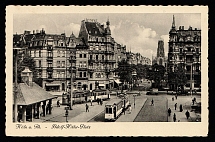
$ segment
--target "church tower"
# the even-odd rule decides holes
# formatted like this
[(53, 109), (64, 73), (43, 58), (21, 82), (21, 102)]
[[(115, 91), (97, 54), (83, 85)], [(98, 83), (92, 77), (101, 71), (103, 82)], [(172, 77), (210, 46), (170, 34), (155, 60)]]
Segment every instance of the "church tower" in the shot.
[(157, 58), (160, 57), (164, 57), (164, 41), (163, 40), (159, 40), (158, 43), (157, 54)]

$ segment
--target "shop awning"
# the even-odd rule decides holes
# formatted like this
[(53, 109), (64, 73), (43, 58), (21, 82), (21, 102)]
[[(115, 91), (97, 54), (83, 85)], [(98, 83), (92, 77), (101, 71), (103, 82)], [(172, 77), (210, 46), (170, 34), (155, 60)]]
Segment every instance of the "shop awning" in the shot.
[(46, 86), (60, 86), (60, 84), (46, 84)]
[(122, 81), (121, 83), (119, 79), (115, 79), (117, 80), (113, 80), (118, 84), (122, 83)]
[(100, 84), (98, 85), (104, 87), (106, 85), (104, 84)]

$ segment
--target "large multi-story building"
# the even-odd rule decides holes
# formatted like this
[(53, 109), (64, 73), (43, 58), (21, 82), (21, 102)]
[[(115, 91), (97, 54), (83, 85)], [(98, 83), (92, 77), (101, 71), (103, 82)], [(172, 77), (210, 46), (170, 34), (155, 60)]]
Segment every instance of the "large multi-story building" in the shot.
[[(186, 73), (186, 76), (188, 80), (186, 87), (191, 87), (190, 85), (192, 84), (192, 88), (195, 87), (200, 87), (201, 83), (201, 30), (196, 28), (194, 29), (191, 27), (187, 28), (189, 29), (184, 29), (184, 26), (180, 26), (178, 30), (176, 29), (175, 20), (174, 15), (171, 29), (169, 33), (169, 39), (168, 60), (168, 72), (174, 72), (174, 71), (178, 65), (185, 69)], [(170, 84), (170, 88), (174, 88), (173, 84)]]
[(81, 28), (79, 34), (79, 38), (83, 38), (86, 42), (89, 47), (88, 55), (89, 63), (88, 61), (89, 75), (88, 82), (89, 86), (89, 90), (91, 90), (95, 89), (95, 82), (98, 82), (100, 87), (103, 88), (112, 88), (114, 83), (114, 77), (113, 79), (114, 73), (114, 69), (116, 62), (116, 60), (114, 50), (115, 41), (114, 40), (111, 36), (110, 24), (109, 19), (106, 23), (106, 27), (105, 27), (96, 21), (98, 20), (89, 19), (85, 19), (87, 20), (83, 20), (81, 24)]
[[(64, 34), (47, 34), (44, 30), (38, 31), (32, 33), (29, 31), (25, 31), (24, 34), (18, 35), (14, 35), (14, 45), (21, 44), (26, 47), (26, 51), (33, 57), (36, 63), (36, 69), (38, 73), (37, 77), (40, 78), (42, 83), (41, 86), (48, 91), (54, 92), (55, 93), (63, 91), (69, 91), (72, 84), (72, 89), (85, 90), (91, 90), (95, 89), (96, 82), (100, 83), (99, 84), (100, 88), (111, 89), (117, 86), (114, 85), (120, 83), (115, 69), (118, 68), (118, 62), (124, 59), (128, 59), (127, 57), (126, 46), (117, 43), (111, 35), (110, 24), (109, 19), (106, 23), (106, 26), (102, 25), (95, 20), (90, 19), (86, 19), (81, 22), (81, 26), (80, 31), (77, 38), (73, 33), (68, 37)], [(131, 57), (132, 63), (137, 64), (139, 63), (144, 64), (150, 64), (150, 59), (146, 58), (139, 54), (128, 53), (133, 56)]]

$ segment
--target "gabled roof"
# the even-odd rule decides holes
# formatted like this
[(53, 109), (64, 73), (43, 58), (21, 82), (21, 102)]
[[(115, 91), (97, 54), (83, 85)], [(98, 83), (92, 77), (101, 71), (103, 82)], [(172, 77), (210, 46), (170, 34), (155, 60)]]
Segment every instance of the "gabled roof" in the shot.
[(88, 34), (94, 36), (103, 36), (104, 31), (100, 24), (93, 22), (85, 22), (85, 24)]
[(17, 100), (17, 104), (20, 105), (28, 105), (43, 101), (51, 99), (56, 98), (56, 96), (54, 96), (45, 91), (45, 90), (35, 83), (33, 81), (33, 85), (34, 86), (30, 87), (24, 83), (19, 83), (18, 87)]

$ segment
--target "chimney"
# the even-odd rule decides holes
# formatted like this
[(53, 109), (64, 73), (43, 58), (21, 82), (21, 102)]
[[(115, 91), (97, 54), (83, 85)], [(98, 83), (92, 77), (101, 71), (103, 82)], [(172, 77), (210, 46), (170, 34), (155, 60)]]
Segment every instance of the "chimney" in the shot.
[(30, 31), (24, 31), (25, 36), (26, 35), (29, 35), (30, 33)]
[(33, 75), (32, 71), (30, 71), (28, 67), (24, 67), (26, 68), (21, 72), (21, 77), (23, 82), (25, 83), (30, 87), (34, 86), (33, 85), (32, 79)]

